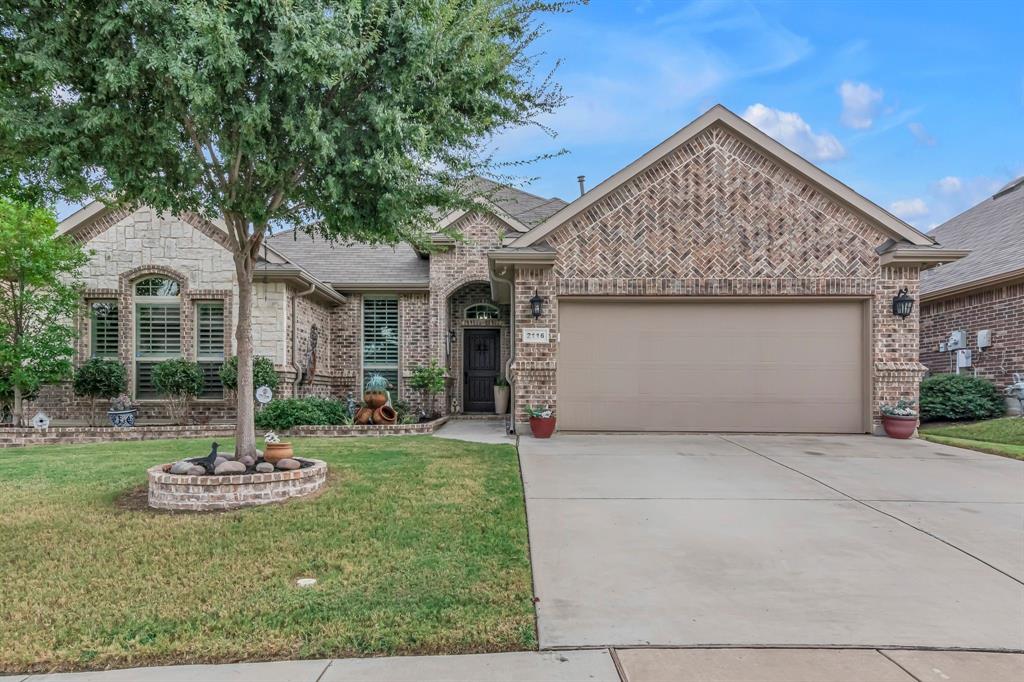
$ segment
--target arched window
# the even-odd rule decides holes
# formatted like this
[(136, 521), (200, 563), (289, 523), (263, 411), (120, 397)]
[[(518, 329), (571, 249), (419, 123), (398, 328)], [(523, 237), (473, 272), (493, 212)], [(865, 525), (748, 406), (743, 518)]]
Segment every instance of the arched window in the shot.
[(134, 287), (135, 302), (135, 393), (137, 398), (154, 398), (158, 397), (152, 382), (152, 369), (160, 361), (182, 357), (180, 286), (175, 280), (163, 277), (153, 276), (137, 281)]
[(498, 307), (494, 305), (485, 303), (479, 303), (467, 307), (465, 311), (465, 319), (482, 319), (486, 320), (499, 319), (500, 315)]

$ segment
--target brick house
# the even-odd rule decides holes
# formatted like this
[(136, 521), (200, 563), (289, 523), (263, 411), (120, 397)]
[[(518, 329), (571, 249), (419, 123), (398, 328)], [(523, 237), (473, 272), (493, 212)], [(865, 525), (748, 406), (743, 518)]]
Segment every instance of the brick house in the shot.
[[(923, 273), (921, 280), (921, 360), (932, 373), (956, 372), (956, 348), (946, 344), (955, 331), (964, 331), (965, 348), (971, 351), (971, 367), (960, 369), (989, 379), (1002, 389), (1013, 381), (1013, 373), (1024, 373), (1024, 177), (1012, 181), (989, 198), (934, 229), (930, 235), (950, 247), (969, 250), (970, 254), (958, 261)], [(1015, 411), (1019, 406), (1015, 400), (1007, 404)]]
[[(917, 298), (920, 270), (960, 257), (852, 191), (721, 106), (716, 106), (630, 165), (570, 203), (490, 185), (478, 211), (450, 214), (438, 222), (463, 234), (459, 242), (437, 233), (435, 253), (421, 254), (406, 246), (331, 245), (290, 231), (270, 237), (256, 276), (254, 337), (258, 353), (272, 358), (284, 380), (278, 395), (357, 395), (367, 373), (387, 375), (399, 397), (419, 406), (422, 398), (407, 386), (411, 369), (436, 357), (450, 375), (444, 408), (454, 413), (492, 410), (491, 385), (500, 374), (512, 381), (514, 422), (523, 429), (526, 406), (546, 404), (554, 410), (562, 430), (672, 430), (872, 432), (879, 404), (915, 394), (924, 369), (918, 360), (918, 310), (904, 320), (892, 314), (892, 298), (903, 288)], [(97, 252), (88, 265), (78, 359), (99, 355), (120, 358), (129, 369), (134, 393), (144, 400), (143, 417), (163, 410), (147, 378), (151, 364), (164, 357), (186, 356), (201, 361), (211, 377), (200, 407), (212, 416), (231, 416), (213, 370), (230, 353), (234, 281), (230, 258), (222, 246), (223, 227), (191, 216), (163, 217), (147, 209), (116, 213), (94, 203), (65, 220), (60, 227)], [(54, 417), (72, 418), (77, 407), (65, 388), (40, 397)]]

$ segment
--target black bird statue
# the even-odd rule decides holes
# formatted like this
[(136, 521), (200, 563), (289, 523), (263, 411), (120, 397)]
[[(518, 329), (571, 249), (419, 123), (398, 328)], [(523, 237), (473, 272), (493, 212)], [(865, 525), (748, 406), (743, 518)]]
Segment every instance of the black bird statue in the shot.
[(219, 444), (213, 441), (210, 453), (206, 456), (187, 459), (186, 461), (203, 467), (208, 475), (213, 474), (216, 467), (215, 463), (218, 456), (217, 451)]

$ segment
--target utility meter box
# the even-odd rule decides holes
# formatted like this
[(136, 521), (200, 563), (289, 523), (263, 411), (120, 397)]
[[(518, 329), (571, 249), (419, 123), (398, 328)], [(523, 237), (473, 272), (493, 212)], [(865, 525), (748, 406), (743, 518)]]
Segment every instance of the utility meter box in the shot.
[(991, 330), (980, 330), (977, 335), (977, 347), (980, 349), (991, 347), (992, 343), (992, 335)]
[(972, 366), (972, 353), (970, 349), (961, 349), (957, 351), (957, 368), (968, 368)]
[(951, 333), (947, 341), (947, 350), (951, 351), (963, 349), (967, 347), (967, 341), (966, 332), (963, 330), (956, 330)]

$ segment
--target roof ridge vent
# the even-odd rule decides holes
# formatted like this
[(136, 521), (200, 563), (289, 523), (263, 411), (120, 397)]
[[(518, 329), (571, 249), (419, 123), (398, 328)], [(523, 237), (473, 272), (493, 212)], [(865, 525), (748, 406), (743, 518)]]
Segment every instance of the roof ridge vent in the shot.
[(1018, 189), (1024, 186), (1024, 176), (1021, 176), (1010, 182), (995, 193), (992, 197), (992, 199), (997, 199)]

